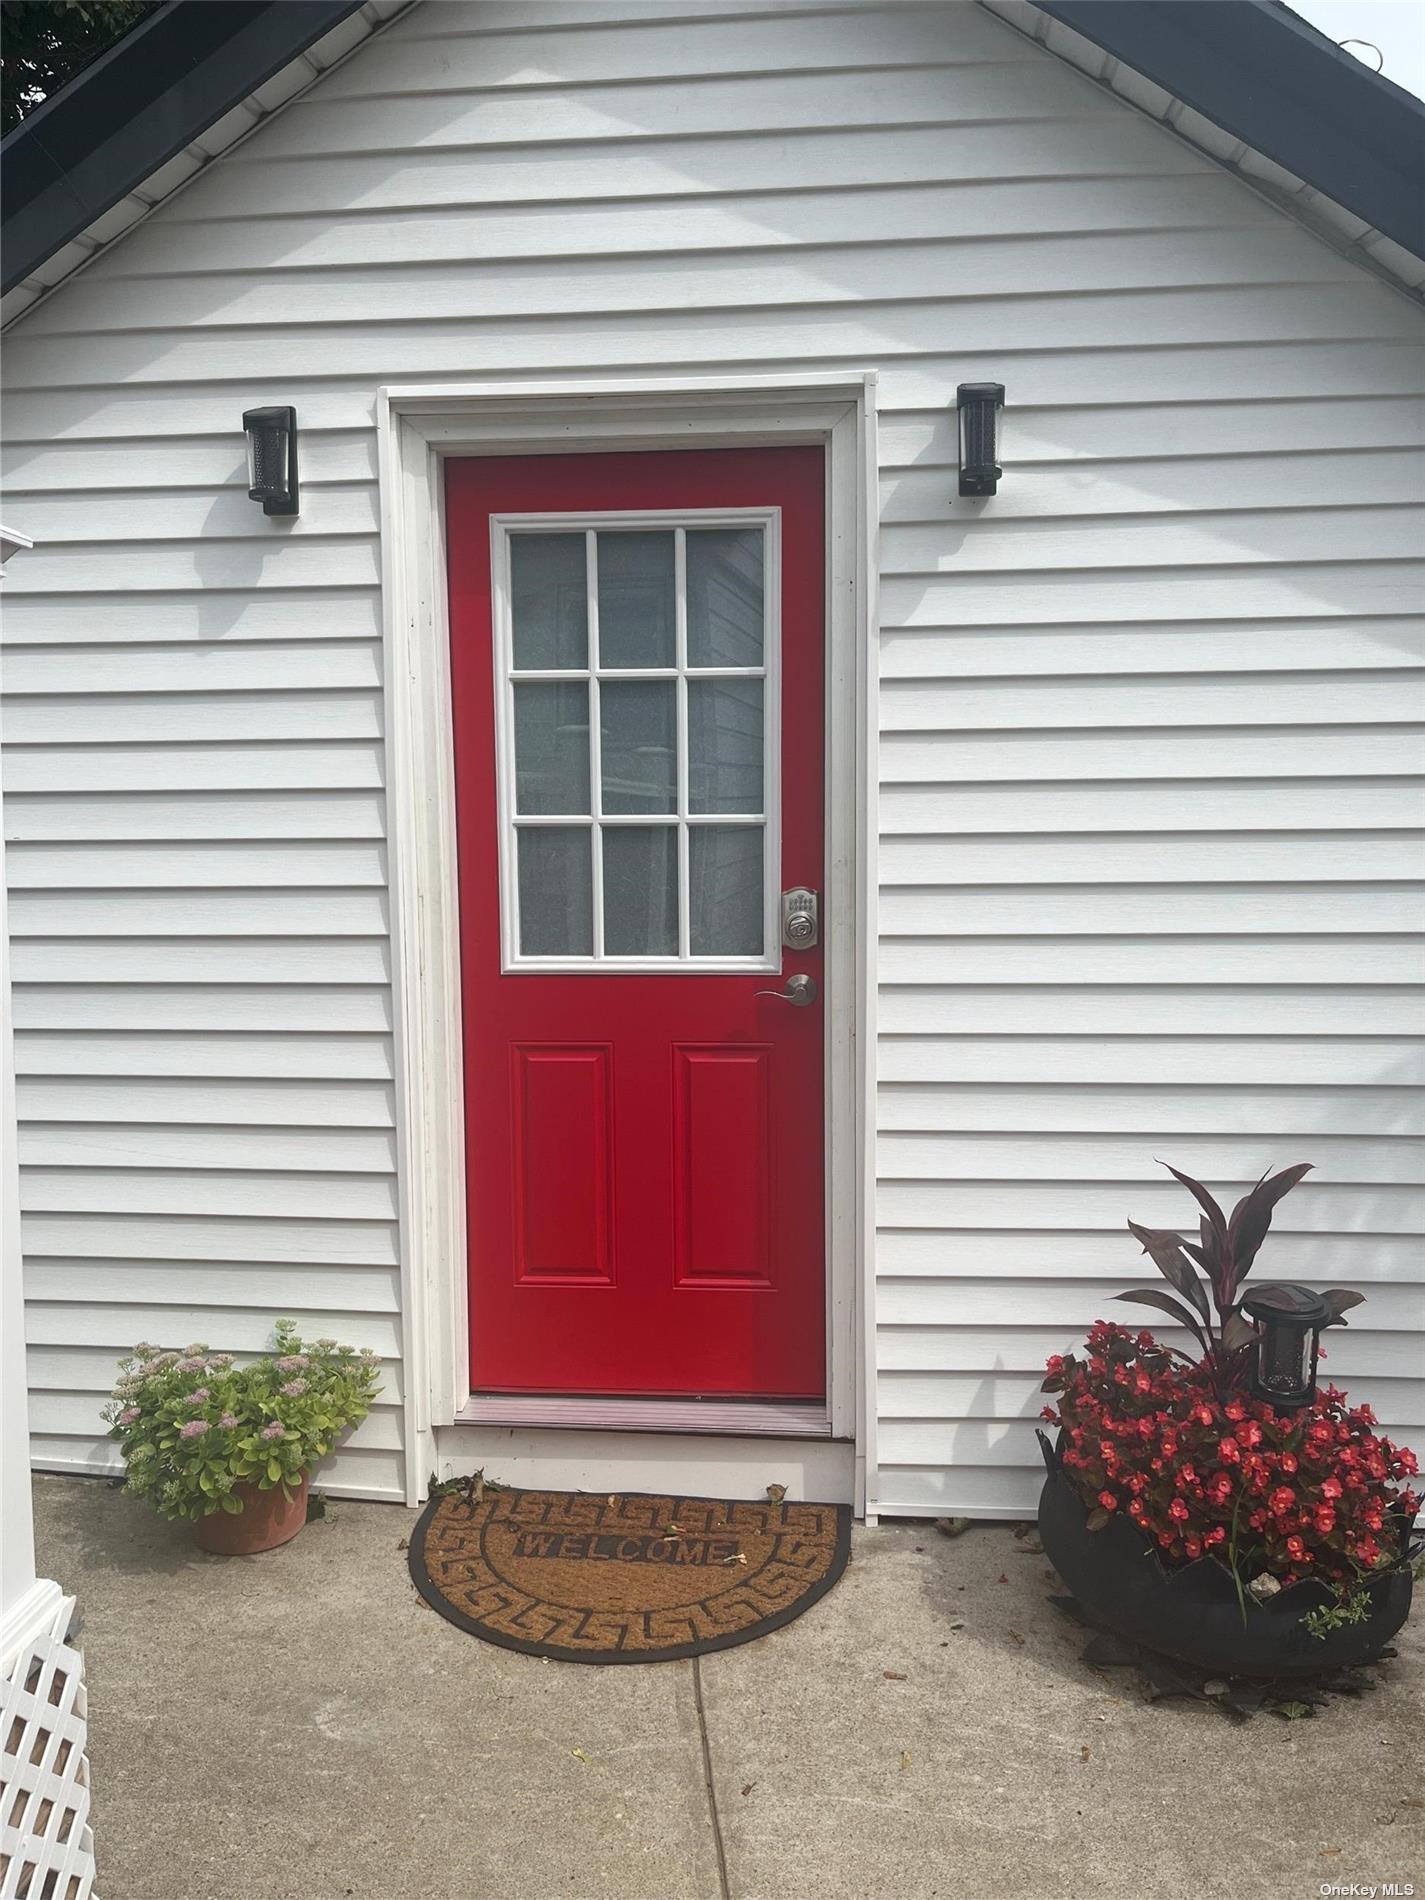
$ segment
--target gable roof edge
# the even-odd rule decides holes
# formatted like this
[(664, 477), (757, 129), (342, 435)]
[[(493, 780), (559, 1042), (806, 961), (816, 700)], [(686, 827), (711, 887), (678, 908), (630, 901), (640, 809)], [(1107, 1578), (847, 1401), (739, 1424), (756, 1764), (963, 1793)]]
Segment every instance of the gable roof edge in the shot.
[[(1274, 0), (1138, 0), (979, 0), (985, 9), (1212, 159), (1347, 260), (1419, 303), (1425, 300), (1425, 163), (1425, 104), (1365, 67)], [(1303, 63), (1285, 86), (1276, 112), (1260, 118), (1248, 139), (1233, 129), (1244, 85), (1267, 89), (1253, 72), (1231, 65), (1243, 21), (1267, 35), (1278, 68), (1283, 46)], [(1370, 192), (1336, 165), (1347, 130), (1354, 141), (1358, 116), (1384, 99), (1392, 110), (1391, 122), (1379, 139)], [(1319, 112), (1302, 106), (1302, 72), (1334, 102), (1335, 138), (1323, 137)], [(1201, 42), (1192, 59), (1173, 65), (1189, 29)], [(1288, 157), (1306, 169), (1291, 170)]]
[(6, 135), (0, 150), (4, 203), (4, 280), (0, 324), (7, 328), (260, 127), (358, 50), (418, 0), (208, 0), (173, 0), (78, 73)]

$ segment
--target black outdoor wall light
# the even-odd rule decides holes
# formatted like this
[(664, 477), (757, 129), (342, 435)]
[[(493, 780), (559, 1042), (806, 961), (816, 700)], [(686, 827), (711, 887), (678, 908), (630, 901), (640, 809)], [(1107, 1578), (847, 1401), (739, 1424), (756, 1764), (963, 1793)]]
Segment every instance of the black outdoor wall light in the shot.
[(1250, 1387), (1253, 1397), (1281, 1411), (1299, 1410), (1311, 1404), (1316, 1396), (1316, 1374), (1320, 1332), (1333, 1318), (1333, 1309), (1323, 1297), (1299, 1285), (1275, 1283), (1260, 1287), (1243, 1299), (1243, 1311), (1256, 1323), (1257, 1337), (1253, 1347)]
[(296, 516), (299, 511), (296, 416), (294, 407), (269, 406), (247, 410), (242, 417), (246, 439), (250, 498), (261, 503), (267, 516)]
[(997, 460), (997, 418), (1005, 398), (1005, 387), (997, 383), (965, 383), (957, 387), (960, 448), (959, 494), (963, 497), (979, 497), (995, 495), (1002, 471)]

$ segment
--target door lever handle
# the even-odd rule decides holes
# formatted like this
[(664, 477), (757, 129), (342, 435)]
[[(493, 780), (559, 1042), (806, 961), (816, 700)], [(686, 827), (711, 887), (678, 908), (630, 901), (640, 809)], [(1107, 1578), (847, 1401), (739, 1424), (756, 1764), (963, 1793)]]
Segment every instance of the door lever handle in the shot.
[(804, 1008), (816, 1001), (819, 993), (815, 980), (807, 974), (797, 974), (789, 977), (784, 988), (779, 991), (765, 990), (754, 993), (759, 997), (764, 996), (783, 1000), (798, 1008)]

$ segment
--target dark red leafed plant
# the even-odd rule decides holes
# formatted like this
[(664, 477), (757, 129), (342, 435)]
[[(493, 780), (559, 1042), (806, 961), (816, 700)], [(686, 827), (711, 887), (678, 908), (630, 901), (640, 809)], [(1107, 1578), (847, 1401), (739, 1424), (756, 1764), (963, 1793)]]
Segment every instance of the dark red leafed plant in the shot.
[[(1116, 1299), (1154, 1306), (1187, 1327), (1201, 1345), (1203, 1363), (1220, 1392), (1241, 1385), (1245, 1379), (1255, 1328), (1241, 1315), (1239, 1291), (1268, 1232), (1276, 1205), (1313, 1167), (1303, 1162), (1261, 1179), (1238, 1202), (1228, 1217), (1204, 1185), (1165, 1163), (1170, 1173), (1195, 1197), (1201, 1210), (1198, 1241), (1191, 1241), (1172, 1231), (1151, 1229), (1129, 1220), (1127, 1226), (1180, 1298), (1156, 1288), (1136, 1289), (1116, 1295)], [(1362, 1302), (1363, 1295), (1343, 1289), (1331, 1289), (1322, 1296), (1333, 1311), (1328, 1324), (1346, 1324), (1344, 1312)]]

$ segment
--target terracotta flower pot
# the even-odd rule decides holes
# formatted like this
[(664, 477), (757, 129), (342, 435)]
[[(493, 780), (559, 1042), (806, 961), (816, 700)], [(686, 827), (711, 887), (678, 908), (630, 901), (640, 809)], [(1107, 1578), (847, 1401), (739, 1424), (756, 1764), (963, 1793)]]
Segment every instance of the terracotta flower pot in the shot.
[[(1301, 1616), (1334, 1600), (1322, 1583), (1305, 1578), (1261, 1604), (1247, 1600), (1245, 1616), (1231, 1572), (1214, 1557), (1204, 1557), (1174, 1570), (1163, 1566), (1154, 1547), (1133, 1524), (1119, 1515), (1098, 1531), (1088, 1530), (1088, 1511), (1060, 1462), (1059, 1447), (1038, 1434), (1048, 1471), (1037, 1521), (1044, 1552), (1092, 1625), (1167, 1657), (1215, 1674), (1277, 1679), (1318, 1675), (1376, 1660), (1405, 1621), (1412, 1603), (1412, 1572), (1401, 1566), (1365, 1584), (1371, 1609), (1363, 1622), (1334, 1629), (1322, 1640), (1310, 1635)], [(1413, 1519), (1401, 1512), (1391, 1527), (1403, 1558), (1408, 1553)]]
[(292, 1540), (306, 1523), (309, 1479), (305, 1473), (297, 1487), (289, 1494), (280, 1483), (265, 1491), (250, 1483), (237, 1483), (233, 1493), (243, 1501), (241, 1513), (230, 1513), (220, 1509), (192, 1523), (194, 1543), (208, 1552), (228, 1555), (253, 1554), (271, 1549)]

